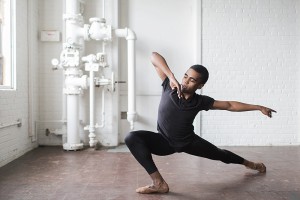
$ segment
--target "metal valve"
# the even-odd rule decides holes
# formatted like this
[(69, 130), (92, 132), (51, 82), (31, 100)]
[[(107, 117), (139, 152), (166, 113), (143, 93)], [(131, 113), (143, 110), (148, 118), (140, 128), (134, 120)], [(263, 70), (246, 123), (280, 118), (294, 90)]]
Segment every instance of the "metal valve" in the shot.
[(111, 78), (110, 80), (108, 79), (103, 78), (105, 77), (100, 78), (96, 77), (98, 78), (95, 78), (95, 86), (98, 87), (106, 85), (111, 85), (111, 91), (115, 92), (113, 91), (115, 91), (115, 84), (124, 83), (126, 83), (126, 81), (115, 81), (114, 77), (114, 73), (112, 72)]
[(115, 84), (122, 83), (126, 83), (126, 81), (115, 81), (114, 78), (114, 73), (112, 72), (111, 84), (112, 86), (111, 85), (113, 93), (115, 90)]

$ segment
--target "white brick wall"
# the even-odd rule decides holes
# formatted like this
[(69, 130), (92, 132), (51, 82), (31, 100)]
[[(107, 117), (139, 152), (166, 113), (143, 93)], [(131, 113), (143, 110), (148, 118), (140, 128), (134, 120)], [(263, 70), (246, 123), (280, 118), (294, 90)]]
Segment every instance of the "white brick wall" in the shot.
[[(23, 119), (22, 120), (22, 126), (20, 127), (12, 126), (14, 127), (8, 127), (0, 130), (0, 167), (10, 162), (16, 158), (22, 155), (28, 151), (36, 147), (36, 143), (32, 142), (29, 136), (28, 127), (28, 59), (27, 26), (27, 1), (23, 0), (19, 0), (16, 5), (17, 7), (16, 11), (17, 15), (16, 20), (16, 29), (17, 33), (16, 42), (17, 49), (16, 50), (16, 56), (17, 90), (13, 91), (0, 91), (0, 123), (10, 123), (15, 121), (19, 118)], [(32, 10), (32, 12), (37, 12), (37, 10)], [(37, 37), (32, 37), (35, 39)]]
[[(51, 59), (55, 58), (59, 58), (59, 55), (62, 49), (62, 42), (39, 42), (39, 88), (39, 120), (44, 122), (37, 122), (38, 136), (38, 143), (41, 145), (62, 145), (62, 136), (50, 135), (46, 136), (45, 131), (47, 129), (56, 129), (61, 128), (62, 124), (60, 123), (46, 123), (43, 121), (56, 120), (61, 120), (62, 112), (62, 100), (63, 70), (52, 71)], [(39, 32), (43, 30), (58, 30), (62, 35), (62, 30), (63, 20), (62, 16), (63, 12), (63, 2), (59, 0), (48, 1), (46, 0), (39, 0), (38, 4), (39, 8)]]
[(299, 69), (296, 64), (299, 51), (298, 47), (299, 33), (297, 0), (276, 1), (262, 0), (253, 1), (237, 0), (220, 1), (214, 0), (203, 0), (203, 63), (210, 70), (210, 79), (204, 89), (204, 93), (220, 100), (235, 100), (255, 104), (260, 104), (273, 108), (279, 112), (272, 119), (268, 119), (259, 112), (239, 113), (233, 113), (222, 111), (212, 111), (203, 113), (203, 137), (219, 145), (278, 145), (297, 144), (298, 132), (298, 100), (299, 86), (296, 82), (299, 78)]
[[(202, 124), (203, 137), (218, 145), (278, 145), (299, 144), (299, 114), (300, 109), (299, 100), (299, 77), (300, 73), (297, 67), (299, 63), (299, 1), (293, 0), (221, 0), (202, 0), (202, 24), (203, 38), (202, 55), (203, 63), (210, 70), (210, 79), (202, 92), (219, 100), (234, 100), (268, 106), (278, 111), (274, 118), (269, 119), (258, 112), (234, 113), (223, 111), (211, 111), (203, 113)], [(136, 128), (155, 130), (156, 112), (160, 87), (160, 81), (155, 75), (148, 60), (151, 51), (155, 50), (164, 53), (179, 80), (186, 67), (194, 63), (193, 53), (195, 40), (192, 33), (195, 29), (193, 16), (195, 16), (194, 1), (173, 1), (143, 1), (130, 0), (128, 4), (121, 2), (120, 12), (122, 27), (128, 26), (137, 32), (137, 67), (138, 110), (140, 118)], [(35, 147), (36, 143), (31, 142), (28, 129), (29, 98), (28, 81), (28, 54), (37, 52), (36, 33), (38, 20), (40, 30), (62, 30), (62, 4), (60, 0), (50, 1), (46, 0), (42, 1), (32, 0), (38, 7), (40, 14), (37, 20), (37, 7), (32, 22), (31, 49), (28, 53), (27, 32), (27, 0), (18, 0), (17, 7), (17, 47), (16, 57), (17, 79), (17, 91), (0, 91), (0, 123), (10, 122), (22, 118), (22, 127), (11, 127), (0, 130), (0, 167)], [(51, 71), (50, 59), (58, 56), (61, 49), (61, 43), (39, 43), (39, 60), (31, 61), (35, 74), (30, 77), (34, 79), (39, 78), (39, 88), (35, 87), (38, 83), (33, 79), (33, 120), (44, 120), (61, 119), (62, 71)], [(115, 112), (115, 102), (107, 106), (106, 114), (110, 118), (106, 129), (98, 132), (98, 139), (110, 145), (115, 143), (118, 131), (114, 123), (118, 118)], [(59, 128), (60, 124), (39, 124), (38, 129), (41, 144), (61, 144), (61, 138), (56, 136), (46, 137), (44, 134), (45, 128)], [(126, 45), (122, 40), (120, 66), (115, 65), (116, 53), (110, 58), (114, 68), (121, 68), (120, 80), (126, 80)], [(126, 111), (126, 87), (123, 87), (120, 99), (120, 111)], [(124, 133), (128, 130), (128, 125), (121, 119), (121, 141)], [(90, 1), (89, 14), (95, 16), (92, 12), (99, 12), (92, 9), (100, 2)], [(182, 9), (179, 16), (174, 10), (168, 11), (168, 4), (172, 4), (172, 8)], [(117, 20), (113, 14), (108, 16), (108, 20), (113, 22), (117, 27)], [(89, 43), (90, 54), (99, 47)], [(161, 15), (153, 14), (152, 10), (156, 10), (161, 7)], [(85, 102), (82, 117), (87, 121)], [(116, 97), (108, 96), (107, 101), (117, 101)], [(148, 76), (147, 80), (143, 79), (146, 70)], [(115, 9), (114, 5), (109, 5), (109, 9)], [(102, 112), (98, 106), (97, 113)], [(165, 42), (161, 42), (161, 38), (165, 38)], [(102, 118), (99, 114), (97, 122)], [(145, 26), (153, 22), (150, 27)], [(86, 97), (81, 100), (87, 101)]]
[[(138, 94), (145, 95), (150, 97), (137, 97), (137, 104), (143, 104), (160, 93), (160, 81), (153, 70), (149, 61), (150, 51), (155, 50), (161, 52), (166, 58), (170, 66), (179, 80), (180, 80), (185, 69), (195, 61), (193, 57), (195, 40), (191, 34), (197, 28), (202, 28), (202, 63), (210, 70), (210, 79), (202, 92), (219, 100), (234, 100), (254, 104), (260, 104), (273, 108), (278, 111), (271, 120), (259, 112), (232, 113), (225, 111), (217, 111), (203, 112), (201, 129), (203, 137), (218, 145), (278, 145), (299, 144), (299, 103), (299, 70), (297, 66), (297, 55), (299, 51), (299, 3), (295, 0), (282, 1), (256, 0), (202, 0), (202, 26), (198, 27), (194, 24), (196, 1), (183, 1), (179, 0), (170, 2), (142, 1), (131, 0), (127, 4), (122, 1), (124, 17), (123, 21), (136, 31), (138, 36), (137, 46), (138, 50), (137, 55), (137, 84)], [(157, 110), (157, 105), (147, 104), (147, 109), (141, 108), (138, 112), (142, 120), (138, 122), (138, 128), (155, 130), (156, 119), (148, 115), (148, 109)], [(172, 4), (172, 10), (165, 9)], [(181, 15), (173, 14), (174, 9)], [(148, 127), (150, 122), (153, 122), (152, 128)], [(126, 68), (122, 68), (122, 72), (126, 72)], [(177, 28), (173, 29), (175, 23)]]
[[(300, 96), (300, 72), (299, 68), (296, 72), (297, 79), (296, 86), (296, 93), (297, 105), (294, 109), (298, 114), (296, 118), (297, 122), (297, 132), (298, 136), (297, 143), (300, 144), (300, 122), (299, 124), (300, 118), (300, 114), (299, 116), (300, 110), (300, 100), (299, 102)], [(297, 1), (296, 8), (297, 15), (296, 19), (296, 23), (297, 25), (300, 24), (300, 1)], [(297, 28), (297, 39), (295, 43), (297, 47), (297, 52), (300, 52), (300, 28)], [(296, 66), (299, 66), (300, 57), (298, 55), (297, 57), (297, 61)]]
[[(208, 67), (211, 76), (202, 93), (220, 100), (233, 100), (269, 106), (278, 111), (271, 120), (257, 112), (237, 113), (222, 111), (212, 111), (203, 113), (202, 127), (203, 137), (218, 145), (275, 145), (296, 144), (299, 137), (298, 113), (299, 109), (299, 71), (297, 67), (299, 47), (299, 9), (298, 1), (294, 0), (281, 1), (253, 0), (203, 0), (202, 17), (203, 44), (202, 49), (203, 64)], [(149, 61), (149, 54), (154, 50), (161, 52), (166, 57), (176, 76), (180, 80), (187, 67), (194, 64), (195, 39), (193, 35), (195, 28), (195, 1), (174, 0), (164, 1), (129, 0), (120, 2), (120, 27), (127, 26), (137, 32), (137, 91), (139, 96), (137, 98), (139, 121), (135, 126), (139, 129), (156, 130), (156, 112), (161, 83)], [(52, 71), (50, 62), (52, 58), (58, 57), (62, 47), (61, 43), (43, 43), (39, 42), (39, 92), (38, 111), (40, 120), (56, 120), (61, 118), (62, 90), (62, 71)], [(20, 91), (1, 94), (1, 119), (10, 119), (14, 120), (17, 115), (27, 115), (27, 78), (25, 69), (18, 81)], [(63, 9), (61, 0), (39, 0), (39, 30), (62, 30), (62, 17)], [(99, 140), (107, 144), (114, 144), (118, 133), (121, 133), (120, 142), (128, 129), (128, 123), (124, 120), (119, 121), (120, 130), (114, 125), (119, 113), (111, 110), (117, 109), (116, 103), (107, 105), (106, 113), (109, 118), (106, 130), (99, 130), (97, 134)], [(50, 123), (42, 123), (38, 125), (39, 140), (40, 144), (56, 145), (61, 143), (61, 136), (45, 136), (45, 128), (60, 128), (60, 124)], [(111, 59), (114, 68), (120, 69), (120, 80), (127, 80), (126, 51), (126, 42), (121, 39), (120, 58), (119, 66), (115, 64), (117, 56), (114, 52)], [(97, 16), (101, 18), (101, 6), (99, 2), (89, 0), (86, 9), (87, 17)], [(126, 83), (121, 88), (120, 103), (120, 111), (127, 111)], [(88, 99), (86, 95), (81, 99), (84, 103), (81, 107), (82, 111), (81, 116), (85, 123), (88, 121)], [(102, 46), (90, 43), (87, 45), (88, 53), (92, 53)], [(26, 36), (22, 35), (19, 40), (20, 52), (26, 52), (24, 43)], [(109, 15), (107, 11), (108, 22), (112, 22), (116, 27), (118, 19), (114, 19), (115, 14)], [(26, 55), (21, 53), (18, 63), (26, 63)], [(97, 121), (101, 121), (101, 110), (98, 104), (97, 111)], [(1, 137), (11, 140), (11, 135), (1, 132)], [(119, 98), (108, 96), (107, 101), (115, 101)], [(27, 136), (27, 129), (24, 124), (23, 136)], [(99, 94), (96, 102), (101, 103)], [(26, 4), (20, 1), (19, 7)], [(21, 64), (20, 69), (27, 67)], [(117, 8), (109, 5), (109, 9)], [(18, 135), (19, 129), (13, 133)], [(12, 153), (14, 148), (9, 147)], [(15, 106), (14, 101), (20, 106)], [(147, 73), (147, 79), (143, 79)], [(14, 136), (13, 141), (18, 137)]]

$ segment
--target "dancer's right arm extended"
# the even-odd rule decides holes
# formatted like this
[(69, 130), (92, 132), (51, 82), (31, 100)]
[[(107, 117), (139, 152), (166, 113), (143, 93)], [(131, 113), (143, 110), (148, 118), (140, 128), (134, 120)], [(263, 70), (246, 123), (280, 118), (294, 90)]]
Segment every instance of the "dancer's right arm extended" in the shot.
[(179, 83), (176, 79), (174, 75), (168, 66), (166, 61), (159, 53), (155, 52), (153, 52), (151, 56), (151, 61), (155, 68), (158, 74), (162, 81), (165, 80), (166, 77), (168, 77), (170, 81), (170, 85), (172, 89), (176, 88), (177, 90), (178, 96), (181, 97), (181, 87)]

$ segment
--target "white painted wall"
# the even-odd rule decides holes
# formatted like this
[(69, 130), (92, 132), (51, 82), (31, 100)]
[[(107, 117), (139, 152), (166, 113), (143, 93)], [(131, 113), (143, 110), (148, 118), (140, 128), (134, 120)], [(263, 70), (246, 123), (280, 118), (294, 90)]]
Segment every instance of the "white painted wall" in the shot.
[[(255, 1), (249, 0), (222, 1), (214, 0), (202, 0), (202, 25), (193, 23), (197, 1), (187, 1), (179, 0), (161, 1), (132, 0), (128, 1), (121, 1), (123, 24), (127, 24), (138, 34), (137, 53), (137, 106), (140, 119), (137, 125), (137, 129), (143, 129), (156, 130), (156, 114), (160, 96), (160, 82), (149, 61), (150, 51), (157, 51), (164, 55), (179, 80), (188, 66), (194, 63), (194, 45), (196, 41), (192, 33), (198, 28), (202, 29), (202, 63), (210, 70), (210, 79), (204, 88), (203, 93), (219, 100), (235, 100), (255, 104), (260, 104), (271, 107), (278, 111), (272, 120), (264, 116), (260, 112), (234, 113), (223, 111), (217, 111), (203, 112), (201, 124), (203, 137), (218, 145), (280, 145), (299, 144), (299, 125), (298, 120), (299, 102), (299, 70), (296, 63), (299, 51), (299, 21), (299, 6), (296, 0), (280, 1), (259, 0)], [(121, 136), (129, 130), (121, 119)], [(126, 110), (126, 97), (122, 96), (121, 109)], [(122, 68), (122, 74), (126, 74), (126, 67)], [(122, 90), (122, 94), (126, 95), (126, 90)]]
[[(17, 85), (16, 90), (8, 91), (0, 91), (0, 123), (8, 123), (15, 122), (18, 118), (22, 118), (22, 126), (20, 127), (14, 126), (5, 128), (0, 130), (0, 167), (19, 157), (37, 146), (37, 142), (32, 142), (35, 138), (29, 136), (34, 134), (34, 128), (28, 128), (32, 125), (32, 121), (36, 120), (38, 111), (36, 107), (31, 109), (32, 114), (29, 120), (29, 75), (28, 73), (29, 69), (29, 58), (36, 57), (37, 54), (33, 55), (31, 53), (37, 53), (37, 35), (35, 34), (37, 29), (37, 7), (33, 6), (37, 4), (37, 0), (32, 0), (33, 5), (30, 9), (31, 15), (28, 15), (27, 8), (27, 1), (23, 0), (17, 1), (16, 8), (16, 32), (18, 33), (16, 39), (16, 71)], [(35, 85), (37, 84), (37, 74), (34, 74), (30, 77), (32, 78), (31, 83), (33, 94), (31, 97), (31, 102), (37, 102), (37, 89)], [(33, 61), (31, 63), (32, 70), (36, 72), (37, 68), (37, 62)], [(30, 22), (33, 33), (32, 35), (28, 35), (28, 25)], [(31, 45), (26, 41), (31, 41)], [(29, 46), (31, 50), (28, 52)]]
[[(295, 92), (297, 96), (296, 95), (297, 103), (296, 108), (294, 109), (297, 113), (296, 119), (297, 121), (297, 135), (298, 135), (297, 139), (297, 143), (300, 144), (300, 123), (299, 125), (300, 118), (300, 114), (299, 116), (300, 110), (300, 100), (299, 102), (300, 96), (300, 70), (296, 70), (296, 75), (297, 79), (296, 84), (296, 88)], [(298, 25), (296, 31), (296, 43), (295, 41), (296, 47), (296, 52), (300, 52), (300, 29)], [(296, 1), (296, 14), (297, 12), (296, 19), (296, 23), (297, 25), (300, 24), (300, 1)], [(296, 58), (297, 60), (296, 66), (299, 66), (300, 62), (300, 58), (297, 54)]]
[(219, 1), (203, 0), (203, 64), (209, 68), (211, 76), (203, 92), (219, 100), (235, 100), (268, 106), (278, 111), (271, 120), (259, 112), (235, 113), (220, 111), (206, 112), (203, 117), (203, 130), (205, 138), (219, 145), (281, 145), (296, 144), (299, 137), (299, 124), (297, 120), (298, 116), (299, 86), (296, 82), (299, 78), (299, 68), (296, 64), (299, 51), (299, 24), (297, 0), (279, 1), (260, 0), (254, 1)]
[[(107, 8), (112, 10), (107, 20), (115, 27), (129, 27), (137, 33), (137, 110), (140, 118), (136, 125), (136, 129), (156, 130), (156, 114), (160, 97), (161, 83), (149, 61), (149, 57), (152, 51), (157, 51), (164, 55), (179, 81), (187, 67), (195, 63), (195, 31), (200, 28), (202, 32), (202, 51), (201, 55), (203, 63), (210, 70), (210, 79), (202, 92), (219, 100), (235, 100), (269, 106), (278, 111), (271, 120), (257, 112), (237, 113), (222, 111), (203, 112), (202, 125), (202, 136), (217, 145), (277, 145), (300, 144), (299, 118), (299, 84), (299, 28), (299, 1), (294, 0), (280, 1), (270, 1), (264, 0), (250, 1), (240, 0), (232, 1), (202, 0), (202, 26), (195, 24), (196, 0), (166, 0), (162, 1), (130, 0), (110, 3)], [(27, 11), (27, 0), (17, 0), (17, 49), (16, 53), (17, 91), (0, 91), (0, 123), (7, 123), (22, 117), (22, 127), (11, 127), (0, 130), (0, 167), (35, 147), (34, 136), (34, 120), (45, 121), (61, 118), (62, 93), (62, 71), (51, 71), (50, 59), (58, 56), (61, 50), (61, 43), (37, 43), (37, 33), (41, 30), (62, 30), (62, 1), (32, 0), (31, 15)], [(115, 101), (106, 108), (108, 119), (107, 129), (97, 131), (98, 139), (106, 145), (115, 145), (123, 140), (124, 136), (129, 130), (127, 121), (118, 119), (121, 111), (127, 111), (127, 90), (125, 84), (120, 87), (120, 98), (118, 93), (107, 97), (108, 101)], [(110, 61), (120, 80), (127, 80), (126, 42), (119, 39), (120, 47), (117, 51), (117, 40), (112, 44)], [(61, 136), (45, 136), (45, 128), (59, 128), (61, 124), (49, 123), (38, 123), (39, 143), (49, 145), (61, 144)], [(87, 6), (87, 16), (101, 16), (101, 1), (89, 0)], [(88, 121), (87, 110), (87, 93), (82, 98), (82, 118), (84, 123)], [(87, 44), (87, 50), (91, 53), (101, 47), (97, 44)], [(97, 121), (100, 121), (101, 108), (97, 106)], [(86, 140), (87, 133), (82, 132), (82, 139)], [(100, 94), (96, 102), (100, 104)], [(28, 16), (33, 21), (28, 22)]]
[[(156, 51), (162, 54), (165, 58), (176, 77), (180, 80), (188, 67), (194, 64), (195, 38), (194, 34), (195, 30), (194, 17), (195, 13), (194, 0), (166, 0), (162, 1), (156, 0), (151, 1), (143, 0), (131, 0), (127, 1), (121, 1), (121, 23), (124, 27), (126, 24), (136, 32), (138, 38), (137, 43), (137, 73), (136, 77), (137, 81), (137, 103), (138, 121), (136, 124), (136, 129), (143, 129), (156, 131), (157, 110), (160, 99), (162, 81), (158, 77), (155, 70), (150, 61), (151, 52)], [(126, 111), (127, 107), (127, 99), (126, 86), (120, 90), (121, 96), (121, 111)], [(121, 133), (120, 142), (122, 142), (126, 134), (130, 131), (125, 120), (121, 120)], [(125, 65), (121, 67), (121, 80), (126, 79), (127, 69)], [(126, 59), (124, 55), (124, 47), (121, 47), (122, 51), (122, 63), (126, 63)]]
[[(203, 137), (218, 145), (283, 145), (299, 143), (299, 82), (299, 70), (297, 66), (297, 55), (299, 51), (299, 6), (296, 0), (279, 1), (257, 0), (238, 0), (232, 1), (202, 0), (202, 25), (196, 24), (196, 10), (197, 0), (154, 0), (150, 1), (142, 0), (121, 0), (119, 4), (107, 5), (111, 12), (106, 21), (116, 27), (129, 27), (137, 33), (137, 111), (140, 119), (136, 124), (136, 129), (156, 130), (157, 110), (160, 98), (161, 88), (161, 81), (157, 76), (149, 60), (152, 51), (159, 51), (166, 59), (179, 81), (187, 68), (193, 64), (199, 55), (195, 55), (197, 39), (202, 38), (202, 46), (200, 50), (202, 62), (210, 71), (210, 79), (202, 92), (219, 100), (234, 100), (256, 104), (260, 104), (271, 107), (278, 111), (271, 120), (257, 112), (237, 113), (222, 111), (203, 112), (201, 123)], [(52, 120), (61, 118), (62, 71), (51, 71), (50, 59), (58, 56), (61, 50), (61, 43), (40, 43), (39, 47), (40, 67), (39, 75), (40, 79), (40, 91), (39, 108), (40, 120)], [(106, 98), (115, 102), (107, 106), (106, 113), (109, 117), (108, 127), (97, 132), (98, 139), (106, 145), (113, 145), (123, 141), (125, 135), (129, 130), (128, 121), (120, 119), (120, 112), (127, 112), (127, 83), (119, 86), (121, 92)], [(39, 30), (62, 30), (62, 15), (63, 11), (60, 0), (49, 1), (45, 0), (39, 0)], [(119, 80), (127, 80), (127, 74), (126, 41), (119, 39), (119, 51), (116, 50), (117, 41), (114, 41), (110, 60), (114, 69), (119, 76)], [(57, 136), (45, 136), (45, 128), (59, 128), (60, 124), (48, 124), (39, 124), (39, 144), (61, 144), (61, 138)], [(101, 1), (88, 0), (86, 10), (87, 17), (101, 16)], [(85, 124), (88, 120), (87, 110), (88, 92), (82, 98), (82, 119)], [(102, 46), (90, 42), (87, 46), (87, 50), (90, 54)], [(97, 122), (101, 119), (101, 109), (97, 106)], [(202, 29), (202, 36), (195, 37), (195, 32)], [(100, 104), (100, 94), (95, 101)], [(82, 139), (86, 138), (87, 134), (82, 132)]]
[[(39, 69), (37, 73), (39, 74), (39, 89), (40, 93), (39, 98), (39, 121), (43, 122), (37, 122), (38, 136), (38, 140), (40, 145), (55, 145), (62, 144), (62, 137), (52, 135), (46, 136), (45, 133), (46, 128), (50, 129), (55, 128), (60, 128), (62, 123), (51, 123), (46, 121), (53, 120), (60, 120), (62, 117), (62, 96), (63, 72), (58, 70), (54, 71), (52, 70), (51, 59), (59, 57), (59, 55), (62, 49), (62, 42), (39, 42)], [(63, 8), (63, 2), (58, 0), (54, 1), (42, 1), (38, 0), (39, 12), (39, 35), (41, 30), (58, 30), (62, 33), (63, 22), (62, 18)]]

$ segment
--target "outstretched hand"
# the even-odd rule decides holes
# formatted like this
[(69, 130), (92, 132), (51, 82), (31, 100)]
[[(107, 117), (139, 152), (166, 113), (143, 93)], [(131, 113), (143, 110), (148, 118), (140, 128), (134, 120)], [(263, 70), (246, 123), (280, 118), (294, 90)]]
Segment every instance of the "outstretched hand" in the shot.
[(172, 89), (173, 91), (176, 87), (178, 96), (180, 99), (182, 96), (181, 90), (181, 86), (174, 76), (169, 78), (170, 80), (170, 86)]
[(265, 115), (271, 118), (272, 116), (272, 112), (275, 112), (276, 114), (276, 111), (272, 109), (262, 106), (261, 107), (260, 111)]

